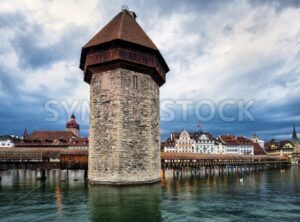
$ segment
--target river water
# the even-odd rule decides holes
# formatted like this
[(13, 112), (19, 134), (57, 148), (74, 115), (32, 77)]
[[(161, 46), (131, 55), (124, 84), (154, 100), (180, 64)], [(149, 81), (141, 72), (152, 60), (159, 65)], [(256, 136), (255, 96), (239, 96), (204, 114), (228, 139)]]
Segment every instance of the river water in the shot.
[(83, 179), (83, 171), (70, 171), (68, 181), (61, 181), (59, 171), (49, 171), (47, 180), (43, 182), (36, 179), (36, 172), (28, 170), (22, 170), (0, 171), (2, 178), (0, 188), (0, 221), (75, 221), (155, 221), (271, 221), (300, 221), (300, 170), (297, 166), (290, 169), (262, 171), (243, 175), (231, 174), (220, 176), (202, 176), (194, 178), (188, 174), (176, 179), (168, 175), (165, 180), (159, 184), (144, 186), (123, 187), (91, 186), (85, 183)]

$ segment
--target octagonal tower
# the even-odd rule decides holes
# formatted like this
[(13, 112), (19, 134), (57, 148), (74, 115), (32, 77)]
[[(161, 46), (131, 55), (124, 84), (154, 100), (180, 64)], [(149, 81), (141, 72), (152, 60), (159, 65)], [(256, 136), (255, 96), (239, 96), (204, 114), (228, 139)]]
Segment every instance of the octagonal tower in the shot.
[(169, 69), (159, 50), (136, 21), (136, 13), (124, 9), (118, 14), (82, 48), (80, 63), (80, 67), (84, 72), (84, 80), (90, 84), (90, 121), (89, 154), (89, 167), (88, 178), (91, 184), (136, 184), (153, 183), (159, 181), (160, 161), (160, 124), (159, 87), (165, 83), (165, 76)]

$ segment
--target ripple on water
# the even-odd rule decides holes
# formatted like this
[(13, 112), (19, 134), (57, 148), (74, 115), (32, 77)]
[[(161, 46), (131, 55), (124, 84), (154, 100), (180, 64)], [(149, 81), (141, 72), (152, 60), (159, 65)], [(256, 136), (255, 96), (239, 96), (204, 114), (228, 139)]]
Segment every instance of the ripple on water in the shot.
[(59, 173), (53, 173), (45, 183), (35, 180), (32, 172), (21, 173), (22, 171), (15, 172), (1, 171), (2, 179), (0, 189), (0, 200), (1, 221), (81, 221), (185, 221), (216, 221), (220, 222), (239, 221), (300, 221), (300, 181), (298, 168), (294, 168), (280, 172), (275, 170), (242, 175), (243, 183), (239, 182), (241, 175), (231, 175), (220, 177), (206, 177), (192, 178), (187, 176), (182, 179), (167, 178), (163, 183), (152, 186), (120, 187), (90, 187), (82, 181), (75, 182), (71, 179), (67, 182), (59, 181)]

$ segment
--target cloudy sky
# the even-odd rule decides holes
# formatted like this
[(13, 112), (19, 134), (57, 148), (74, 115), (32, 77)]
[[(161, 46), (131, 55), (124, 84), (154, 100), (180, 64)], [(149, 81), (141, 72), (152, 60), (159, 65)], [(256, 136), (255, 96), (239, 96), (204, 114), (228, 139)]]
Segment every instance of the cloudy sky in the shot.
[(172, 131), (200, 129), (210, 131), (215, 135), (224, 134), (232, 134), (251, 136), (254, 131), (263, 139), (278, 138), (290, 138), (293, 124), (300, 130), (300, 1), (229, 1), (176, 1), (172, 0), (132, 1), (125, 1), (97, 0), (50, 0), (46, 1), (0, 0), (0, 134), (14, 134), (21, 135), (25, 127), (31, 132), (35, 130), (63, 130), (69, 114), (75, 110), (83, 135), (88, 135), (88, 115), (89, 85), (83, 82), (82, 71), (78, 68), (81, 47), (120, 11), (122, 5), (126, 5), (138, 15), (137, 20), (161, 51), (171, 70), (167, 76), (167, 82), (161, 89), (161, 132), (163, 140)]

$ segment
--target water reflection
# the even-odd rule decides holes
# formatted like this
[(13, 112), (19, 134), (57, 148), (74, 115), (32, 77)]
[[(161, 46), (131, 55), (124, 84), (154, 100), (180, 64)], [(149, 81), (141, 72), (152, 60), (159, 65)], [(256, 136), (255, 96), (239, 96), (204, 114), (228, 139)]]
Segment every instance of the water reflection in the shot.
[(174, 179), (172, 172), (166, 172), (165, 178), (158, 184), (146, 186), (121, 187), (99, 186), (89, 186), (84, 180), (84, 171), (50, 171), (46, 172), (47, 181), (37, 180), (37, 172), (29, 170), (20, 170), (0, 171), (1, 180), (0, 185), (0, 215), (1, 221), (108, 221), (267, 221), (300, 221), (300, 185), (299, 168), (295, 167), (289, 170), (274, 170), (255, 172), (248, 174), (235, 174), (213, 175), (207, 176), (203, 175), (193, 176), (187, 172)]
[(160, 197), (161, 193), (161, 189), (159, 184), (153, 184), (155, 185), (139, 186), (135, 186), (131, 187), (127, 186), (120, 187), (100, 186), (89, 186), (89, 194), (91, 205), (91, 210), (90, 221), (122, 221), (126, 222), (139, 221), (161, 221), (160, 204), (161, 200)]

